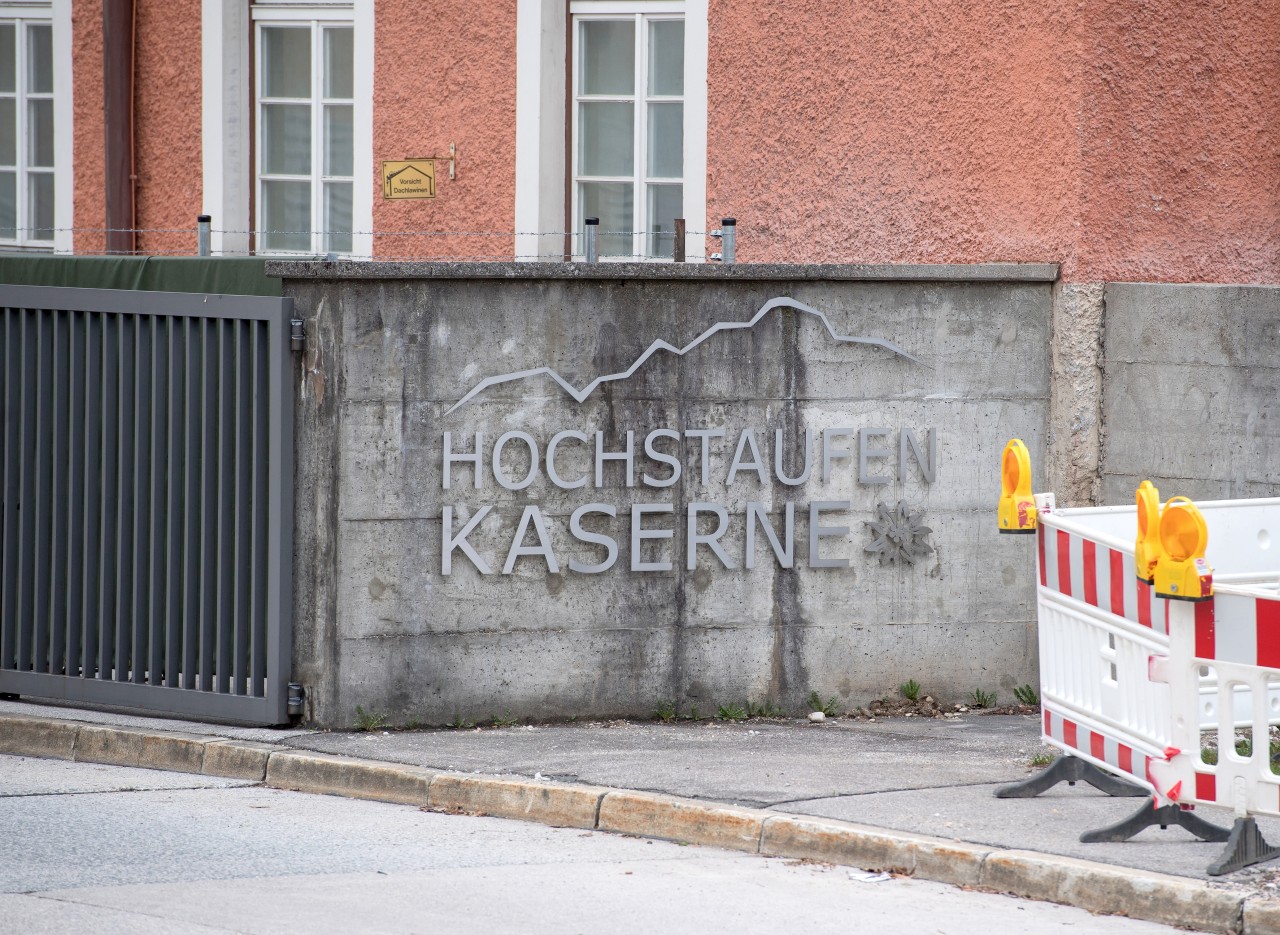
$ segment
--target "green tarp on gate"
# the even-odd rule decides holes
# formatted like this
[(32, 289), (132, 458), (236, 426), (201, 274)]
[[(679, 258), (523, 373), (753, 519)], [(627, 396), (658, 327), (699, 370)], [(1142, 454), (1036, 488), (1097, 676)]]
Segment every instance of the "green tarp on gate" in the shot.
[(254, 257), (160, 257), (130, 256), (112, 257), (94, 256), (0, 255), (0, 284), (64, 286), (68, 287), (260, 296), (278, 297), (282, 294), (281, 279), (264, 275), (265, 259)]

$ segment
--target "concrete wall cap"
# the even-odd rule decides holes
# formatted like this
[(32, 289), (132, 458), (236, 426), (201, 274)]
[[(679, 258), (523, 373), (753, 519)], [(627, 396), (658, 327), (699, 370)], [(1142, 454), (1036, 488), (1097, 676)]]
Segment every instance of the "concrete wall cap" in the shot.
[(303, 261), (273, 260), (266, 262), (266, 275), (286, 279), (336, 280), (425, 279), (579, 280), (819, 281), (1055, 282), (1060, 268), (1054, 263), (910, 264), (704, 264), (487, 262)]

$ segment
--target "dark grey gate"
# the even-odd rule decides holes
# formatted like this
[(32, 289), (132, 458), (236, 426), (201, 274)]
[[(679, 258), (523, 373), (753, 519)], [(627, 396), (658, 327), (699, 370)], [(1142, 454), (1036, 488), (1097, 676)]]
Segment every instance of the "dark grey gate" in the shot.
[(289, 299), (0, 285), (0, 508), (0, 691), (261, 723), (285, 723), (291, 652), (292, 414)]

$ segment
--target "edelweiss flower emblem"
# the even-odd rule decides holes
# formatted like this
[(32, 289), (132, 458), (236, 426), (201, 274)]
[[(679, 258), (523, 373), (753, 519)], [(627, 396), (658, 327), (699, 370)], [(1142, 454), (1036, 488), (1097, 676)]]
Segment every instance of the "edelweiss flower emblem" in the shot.
[(913, 511), (908, 509), (903, 500), (892, 507), (884, 503), (877, 505), (875, 520), (863, 522), (871, 530), (873, 538), (871, 543), (864, 551), (879, 555), (879, 565), (895, 564), (914, 565), (918, 559), (924, 558), (933, 552), (933, 547), (924, 540), (933, 530), (922, 524), (923, 511)]

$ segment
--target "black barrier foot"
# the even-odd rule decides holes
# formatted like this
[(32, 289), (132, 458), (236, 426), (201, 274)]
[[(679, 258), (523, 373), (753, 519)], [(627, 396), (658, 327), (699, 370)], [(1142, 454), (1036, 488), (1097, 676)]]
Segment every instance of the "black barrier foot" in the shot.
[(1134, 797), (1150, 795), (1145, 788), (1110, 775), (1092, 764), (1073, 756), (1065, 755), (1059, 757), (1047, 768), (1023, 781), (999, 787), (993, 794), (999, 798), (1033, 798), (1063, 781), (1073, 785), (1078, 781), (1084, 781), (1108, 795), (1116, 797)]
[(1258, 828), (1254, 817), (1237, 818), (1227, 840), (1227, 845), (1219, 859), (1208, 867), (1207, 874), (1217, 876), (1230, 873), (1248, 866), (1270, 860), (1280, 855), (1280, 848), (1269, 845)]
[(1114, 825), (1082, 834), (1079, 839), (1083, 843), (1115, 843), (1129, 840), (1148, 827), (1158, 824), (1162, 830), (1171, 825), (1178, 825), (1204, 841), (1215, 842), (1227, 841), (1232, 831), (1203, 820), (1193, 812), (1176, 805), (1169, 805), (1157, 808), (1152, 800), (1130, 817)]

